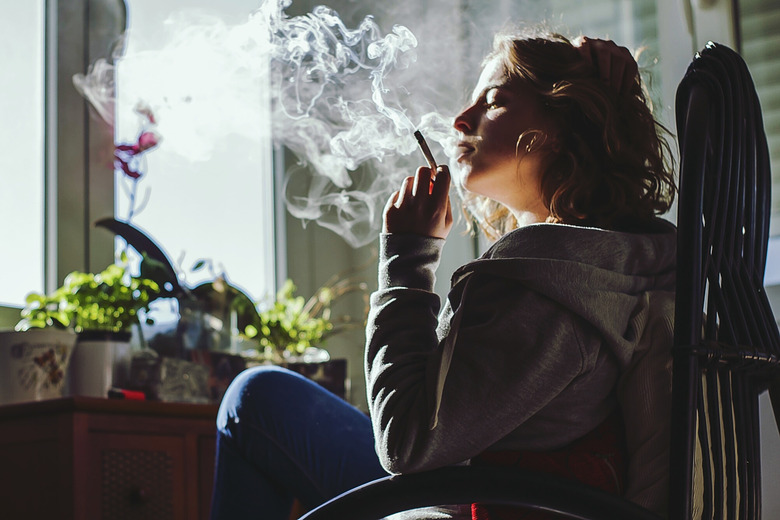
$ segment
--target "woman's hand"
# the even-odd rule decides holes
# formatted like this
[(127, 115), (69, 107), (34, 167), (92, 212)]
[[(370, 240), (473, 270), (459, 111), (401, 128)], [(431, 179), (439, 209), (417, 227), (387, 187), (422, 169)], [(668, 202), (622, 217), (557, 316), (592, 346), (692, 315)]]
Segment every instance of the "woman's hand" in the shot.
[(593, 65), (598, 72), (601, 79), (606, 83), (610, 85), (620, 94), (627, 94), (631, 92), (633, 86), (636, 82), (638, 74), (638, 66), (630, 51), (626, 48), (619, 46), (610, 40), (594, 39), (583, 37), (575, 46), (584, 59)]
[(437, 169), (436, 178), (432, 180), (432, 170), (427, 167), (419, 167), (414, 177), (407, 177), (403, 182), (400, 190), (393, 193), (389, 199), (384, 209), (384, 233), (410, 233), (437, 238), (446, 238), (453, 224), (453, 219), (449, 197), (450, 175), (448, 168), (441, 164)]

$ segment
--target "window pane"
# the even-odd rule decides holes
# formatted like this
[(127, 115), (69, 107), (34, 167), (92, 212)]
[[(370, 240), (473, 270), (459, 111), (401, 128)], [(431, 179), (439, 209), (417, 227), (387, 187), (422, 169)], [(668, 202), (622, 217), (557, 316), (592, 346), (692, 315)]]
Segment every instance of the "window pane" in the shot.
[[(117, 63), (117, 112), (116, 139), (118, 143), (136, 143), (144, 118), (133, 110), (139, 102), (147, 103), (154, 113), (160, 144), (145, 155), (133, 203), (132, 182), (122, 173), (117, 173), (117, 218), (124, 220), (133, 209), (132, 223), (148, 231), (185, 276), (187, 285), (194, 286), (224, 272), (231, 282), (244, 289), (256, 300), (273, 290), (274, 258), (273, 240), (272, 155), (268, 103), (261, 79), (248, 73), (241, 60), (247, 56), (234, 46), (235, 36), (258, 2), (245, 0), (226, 3), (200, 2), (198, 11), (192, 11), (197, 2), (181, 0), (150, 1), (128, 1), (129, 35), (123, 57)], [(191, 268), (201, 258), (212, 266), (194, 272)]]
[(768, 141), (773, 174), (772, 199), (772, 219), (770, 231), (772, 236), (780, 236), (780, 55), (777, 51), (780, 47), (780, 5), (776, 2), (767, 2), (763, 0), (741, 0), (739, 4), (740, 12), (739, 16), (740, 26), (742, 55), (747, 63), (754, 81), (762, 108), (765, 129)]
[(4, 2), (0, 24), (0, 46), (14, 51), (0, 53), (0, 112), (3, 116), (3, 122), (0, 126), (0, 169), (2, 180), (0, 191), (0, 206), (2, 213), (0, 220), (0, 242), (3, 246), (3, 254), (0, 260), (0, 305), (22, 306), (27, 292), (43, 290), (44, 182), (44, 99), (43, 94), (44, 72), (44, 10), (42, 1)]

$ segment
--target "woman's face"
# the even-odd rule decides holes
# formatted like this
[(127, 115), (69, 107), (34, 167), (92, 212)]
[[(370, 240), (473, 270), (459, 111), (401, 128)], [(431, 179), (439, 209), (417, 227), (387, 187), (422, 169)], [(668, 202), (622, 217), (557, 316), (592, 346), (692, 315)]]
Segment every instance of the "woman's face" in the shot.
[(472, 97), (472, 103), (455, 118), (454, 126), (460, 135), (457, 152), (459, 182), (468, 190), (500, 202), (510, 208), (514, 213), (531, 211), (545, 215), (549, 213), (542, 201), (540, 183), (541, 169), (544, 152), (526, 151), (532, 135), (527, 135), (518, 143), (519, 137), (528, 130), (539, 130), (549, 133), (549, 124), (544, 115), (539, 97), (528, 88), (509, 87), (503, 67), (499, 59), (494, 58), (485, 65)]

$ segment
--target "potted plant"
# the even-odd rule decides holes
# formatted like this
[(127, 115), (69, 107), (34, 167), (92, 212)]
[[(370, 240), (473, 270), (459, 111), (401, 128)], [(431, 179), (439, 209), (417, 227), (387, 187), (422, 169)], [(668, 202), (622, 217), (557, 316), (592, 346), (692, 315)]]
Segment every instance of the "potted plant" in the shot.
[(327, 353), (322, 348), (329, 337), (359, 325), (348, 316), (333, 318), (331, 306), (335, 301), (349, 292), (366, 290), (366, 284), (352, 279), (334, 276), (307, 300), (295, 294), (297, 288), (291, 280), (287, 279), (272, 302), (260, 302), (257, 323), (247, 325), (244, 329), (245, 336), (257, 339), (263, 351), (253, 354), (277, 362), (295, 362), (310, 359), (327, 359)]
[[(174, 324), (163, 318), (154, 329), (146, 327), (143, 340), (159, 356), (189, 360), (193, 357), (192, 351), (209, 351), (231, 353), (236, 334), (248, 324), (257, 322), (257, 313), (252, 300), (246, 293), (232, 283), (224, 273), (214, 273), (214, 280), (191, 287), (185, 283), (184, 277), (171, 261), (167, 253), (140, 228), (128, 222), (112, 218), (105, 218), (97, 221), (96, 226), (107, 229), (123, 239), (141, 257), (138, 266), (139, 276), (155, 282), (160, 289), (155, 298), (172, 300), (175, 304), (174, 312), (178, 314), (178, 321)], [(197, 270), (212, 266), (212, 262), (200, 259), (192, 269)]]
[[(95, 223), (123, 238), (141, 257), (139, 268), (140, 276), (156, 282), (160, 290), (156, 297), (173, 299), (177, 302), (179, 321), (175, 328), (144, 337), (149, 346), (164, 359), (172, 357), (210, 365), (212, 397), (217, 399), (242, 366), (264, 363), (280, 364), (304, 374), (333, 389), (326, 380), (334, 380), (336, 393), (343, 392), (346, 375), (345, 360), (329, 360), (329, 353), (322, 348), (328, 338), (352, 328), (364, 326), (364, 320), (354, 320), (349, 316), (334, 316), (332, 304), (350, 292), (367, 292), (367, 284), (346, 273), (334, 275), (308, 299), (297, 295), (294, 283), (288, 279), (272, 298), (256, 302), (229, 280), (225, 273), (214, 273), (214, 280), (192, 287), (188, 287), (164, 250), (141, 229), (125, 221), (107, 217)], [(210, 260), (200, 260), (192, 269), (201, 269), (212, 265)]]
[(66, 276), (63, 285), (50, 294), (34, 293), (29, 294), (16, 330), (53, 327), (72, 329), (78, 337), (70, 362), (68, 373), (69, 394), (105, 397), (110, 386), (122, 383), (129, 371), (131, 330), (139, 321), (139, 310), (148, 309), (149, 304), (160, 292), (158, 284), (150, 279), (131, 276), (127, 268), (127, 258), (123, 255), (119, 263), (110, 265), (100, 273), (73, 272)]
[(349, 315), (333, 316), (332, 303), (350, 292), (366, 292), (368, 285), (349, 276), (334, 275), (308, 299), (296, 295), (296, 286), (288, 278), (273, 300), (257, 303), (257, 320), (243, 328), (243, 335), (256, 341), (260, 348), (246, 350), (241, 353), (248, 360), (248, 364), (271, 363), (278, 364), (309, 377), (338, 395), (346, 398), (346, 359), (331, 360), (328, 351), (324, 348), (328, 339), (351, 328), (365, 326), (364, 321), (355, 321)]

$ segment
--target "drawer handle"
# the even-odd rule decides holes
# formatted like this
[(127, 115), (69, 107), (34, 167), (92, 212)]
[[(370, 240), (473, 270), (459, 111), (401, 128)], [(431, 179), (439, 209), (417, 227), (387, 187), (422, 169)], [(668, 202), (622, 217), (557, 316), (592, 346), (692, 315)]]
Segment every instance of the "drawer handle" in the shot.
[(140, 504), (146, 503), (149, 499), (150, 495), (147, 489), (143, 487), (137, 486), (133, 487), (130, 493), (130, 502)]

